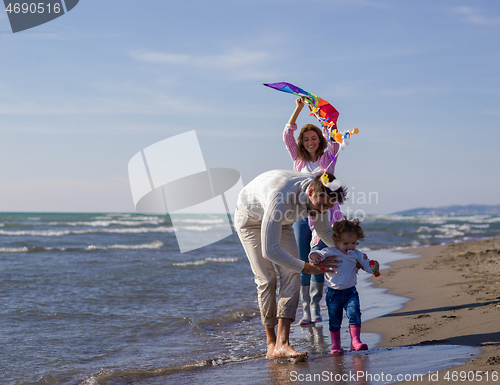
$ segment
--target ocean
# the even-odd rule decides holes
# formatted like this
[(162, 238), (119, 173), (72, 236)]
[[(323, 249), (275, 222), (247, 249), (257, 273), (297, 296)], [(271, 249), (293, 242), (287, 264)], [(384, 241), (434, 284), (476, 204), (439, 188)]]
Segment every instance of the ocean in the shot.
[[(233, 364), (247, 363), (254, 368), (266, 365), (263, 327), (260, 322), (253, 274), (236, 234), (201, 249), (180, 253), (169, 217), (113, 213), (0, 213), (0, 219), (0, 365), (0, 383), (9, 385), (68, 384), (80, 385), (163, 384), (186, 382), (210, 384), (210, 373), (223, 378)], [(363, 223), (366, 238), (359, 248), (370, 256), (386, 262), (404, 256), (391, 250), (500, 236), (500, 217), (483, 215), (461, 217), (376, 215), (366, 217)], [(328, 328), (318, 338), (318, 331), (294, 326), (291, 337), (295, 347), (316, 354), (328, 354)], [(226, 223), (220, 215), (186, 215), (183, 223), (194, 237), (206, 237)], [(385, 300), (362, 299), (363, 314), (372, 318), (400, 308), (405, 299), (395, 300), (388, 295)], [(366, 335), (365, 341), (375, 345), (378, 336)], [(363, 291), (370, 292), (369, 284), (362, 279)]]

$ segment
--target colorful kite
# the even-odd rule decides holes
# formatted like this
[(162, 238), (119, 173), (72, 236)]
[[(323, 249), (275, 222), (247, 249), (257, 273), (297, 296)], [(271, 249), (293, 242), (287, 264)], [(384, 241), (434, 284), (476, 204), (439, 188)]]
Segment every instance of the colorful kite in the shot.
[(354, 128), (353, 131), (338, 132), (337, 125), (336, 125), (339, 113), (331, 104), (317, 96), (306, 91), (289, 83), (283, 82), (264, 84), (266, 86), (280, 91), (290, 93), (302, 97), (303, 101), (308, 105), (311, 111), (310, 116), (314, 115), (318, 120), (326, 131), (329, 137), (342, 145), (349, 144), (347, 140), (353, 135), (359, 132), (358, 128)]

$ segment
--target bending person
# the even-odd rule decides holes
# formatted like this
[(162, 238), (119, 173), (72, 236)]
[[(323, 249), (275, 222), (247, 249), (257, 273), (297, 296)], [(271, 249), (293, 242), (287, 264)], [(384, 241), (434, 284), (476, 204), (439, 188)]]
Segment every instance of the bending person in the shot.
[[(283, 138), (287, 149), (294, 163), (294, 171), (305, 173), (320, 173), (327, 172), (334, 174), (338, 151), (340, 147), (338, 143), (328, 140), (328, 135), (326, 131), (322, 132), (318, 127), (312, 124), (307, 124), (303, 126), (298, 137), (298, 144), (295, 140), (294, 133), (297, 129), (296, 120), (304, 106), (302, 98), (297, 98), (295, 109), (284, 129)], [(298, 324), (303, 325), (322, 321), (319, 304), (323, 296), (324, 274), (311, 275), (302, 271), (300, 279), (301, 283), (300, 296), (304, 314)], [(326, 247), (314, 230), (313, 224), (307, 217), (293, 224), (293, 228), (298, 245), (299, 257), (302, 261), (308, 262), (309, 251), (317, 251)], [(337, 202), (329, 211), (331, 225), (343, 216), (338, 203)]]
[[(332, 229), (327, 216), (322, 215), (337, 203), (344, 203), (346, 196), (346, 189), (337, 182), (334, 192), (323, 184), (321, 176), (280, 170), (276, 170), (261, 174), (243, 188), (239, 195), (234, 221), (235, 228), (251, 265), (257, 287), (259, 309), (261, 314), (261, 321), (265, 328), (267, 340), (267, 358), (290, 358), (305, 359), (308, 354), (299, 352), (290, 345), (289, 336), (291, 324), (294, 320), (299, 299), (300, 280), (299, 273), (318, 274), (322, 272), (320, 268), (298, 258), (298, 250), (292, 226), (294, 222), (311, 216), (318, 234), (328, 246), (334, 246)], [(337, 262), (333, 260), (322, 266), (327, 271), (334, 271)], [(280, 282), (278, 305), (276, 301), (277, 280), (275, 269), (279, 272)], [(328, 173), (328, 181), (334, 181), (335, 177)], [(278, 325), (277, 335), (274, 329)]]

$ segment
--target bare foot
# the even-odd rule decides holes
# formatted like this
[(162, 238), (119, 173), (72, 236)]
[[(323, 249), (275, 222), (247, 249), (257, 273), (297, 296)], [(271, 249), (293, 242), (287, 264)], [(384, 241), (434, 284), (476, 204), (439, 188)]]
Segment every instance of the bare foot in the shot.
[(269, 345), (268, 343), (267, 350), (266, 359), (270, 359), (274, 358), (273, 354), (275, 349), (275, 345), (274, 343), (270, 343)]
[(287, 344), (284, 344), (279, 347), (275, 348), (273, 354), (271, 355), (275, 358), (286, 358), (284, 359), (293, 358), (299, 360), (303, 360), (307, 359), (307, 352), (300, 352), (294, 349), (291, 345)]

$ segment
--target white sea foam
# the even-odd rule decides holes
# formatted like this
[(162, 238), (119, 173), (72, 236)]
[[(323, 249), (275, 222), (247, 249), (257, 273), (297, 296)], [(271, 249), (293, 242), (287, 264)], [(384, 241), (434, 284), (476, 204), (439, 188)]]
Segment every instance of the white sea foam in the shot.
[(214, 227), (212, 226), (185, 226), (187, 227), (182, 227), (183, 230), (196, 231), (203, 231), (203, 232), (211, 230)]
[(438, 216), (422, 216), (418, 218), (420, 223), (425, 223), (437, 225), (444, 224), (447, 222), (447, 218), (445, 218)]
[(366, 219), (373, 220), (378, 220), (397, 221), (413, 221), (417, 218), (413, 216), (405, 216), (393, 214), (378, 214), (376, 215), (368, 215), (367, 214)]
[(494, 218), (489, 218), (484, 220), (483, 222), (488, 223), (495, 223), (500, 222), (500, 217), (492, 217)]
[(44, 230), (26, 230), (10, 231), (0, 230), (0, 235), (15, 236), (23, 236), (27, 235), (38, 236), (59, 236), (71, 234), (81, 234), (86, 233), (92, 231), (87, 231), (83, 230), (79, 231), (61, 230), (62, 231)]
[(239, 258), (234, 257), (220, 258), (216, 258), (211, 257), (196, 261), (191, 261), (180, 263), (174, 263), (171, 265), (176, 266), (194, 266), (203, 265), (209, 262), (220, 263), (230, 263), (235, 262), (239, 260)]
[(156, 233), (154, 232), (169, 233), (174, 232), (174, 229), (172, 227), (160, 226), (158, 227), (151, 228), (147, 228), (115, 229), (103, 229), (96, 232), (117, 233)]
[(416, 232), (419, 233), (426, 232), (430, 232), (433, 230), (430, 227), (426, 226), (420, 226), (417, 230)]
[[(437, 238), (449, 238), (462, 237), (468, 234), (481, 234), (487, 232), (483, 229), (488, 229), (491, 225), (488, 223), (482, 223), (480, 221), (496, 219), (498, 218), (484, 218), (488, 216), (451, 217), (437, 217), (435, 216), (431, 218), (420, 218), (420, 222), (426, 223), (426, 225), (418, 227), (416, 231), (418, 234), (418, 238), (422, 239), (426, 239), (434, 237)], [(454, 223), (448, 223), (450, 222), (456, 222)], [(468, 222), (466, 223), (460, 223), (462, 222)]]
[(0, 253), (24, 253), (29, 251), (27, 247), (22, 247), (18, 248), (0, 248)]
[(500, 221), (500, 217), (492, 217), (489, 215), (475, 215), (471, 216), (460, 216), (454, 217), (456, 216), (445, 217), (449, 220), (465, 222), (474, 223), (493, 223), (498, 222)]
[(176, 222), (196, 223), (203, 224), (211, 224), (224, 223), (224, 219), (222, 218), (201, 219), (199, 219), (187, 218), (183, 219), (179, 218)]
[(15, 236), (62, 236), (72, 234), (102, 233), (153, 233), (157, 232), (164, 233), (170, 233), (175, 231), (172, 227), (160, 226), (159, 227), (143, 228), (128, 228), (106, 229), (92, 230), (94, 229), (82, 230), (62, 230), (58, 231), (52, 230), (26, 230), (12, 231), (0, 230), (0, 235)]
[(128, 250), (151, 249), (157, 249), (161, 248), (164, 244), (163, 242), (157, 240), (146, 244), (134, 245), (121, 245), (103, 246), (99, 246), (91, 245), (85, 248), (85, 249), (89, 251), (96, 250), (104, 250), (108, 249), (113, 250)]
[(142, 225), (146, 224), (159, 225), (165, 221), (161, 219), (151, 219), (146, 221), (142, 220), (140, 221), (130, 220), (117, 220), (108, 218), (107, 220), (100, 219), (102, 220), (87, 221), (65, 222), (52, 222), (46, 223), (46, 225), (57, 226), (80, 226), (103, 227), (107, 227), (111, 225), (132, 226)]
[(165, 216), (135, 216), (133, 217), (130, 215), (123, 216), (129, 220), (138, 221), (151, 221), (160, 220), (165, 218)]
[(428, 221), (432, 222), (437, 221), (447, 221), (451, 220), (456, 221), (463, 221), (473, 223), (479, 223), (500, 222), (500, 216), (482, 215), (452, 216), (453, 215), (409, 215), (387, 214), (378, 214), (376, 215), (367, 215), (366, 219), (378, 220), (401, 221)]
[(473, 228), (488, 228), (491, 226), (488, 224), (471, 224), (473, 225), (469, 225)]
[(483, 215), (461, 216), (430, 216), (424, 215), (420, 216), (414, 217), (415, 220), (422, 223), (437, 224), (443, 224), (451, 221), (456, 222), (466, 222), (470, 224), (476, 224), (495, 223), (500, 222), (500, 217), (492, 217), (489, 215)]
[[(132, 217), (132, 214), (128, 213), (107, 213), (106, 215), (94, 217), (96, 219), (103, 219), (101, 218), (107, 219), (117, 217), (126, 217), (124, 218)], [(141, 218), (145, 217), (145, 216), (134, 214), (137, 218)]]
[(435, 230), (442, 232), (444, 234), (438, 234), (434, 236), (437, 238), (449, 238), (460, 237), (465, 235), (465, 233), (457, 229), (450, 226), (446, 227), (444, 226)]

